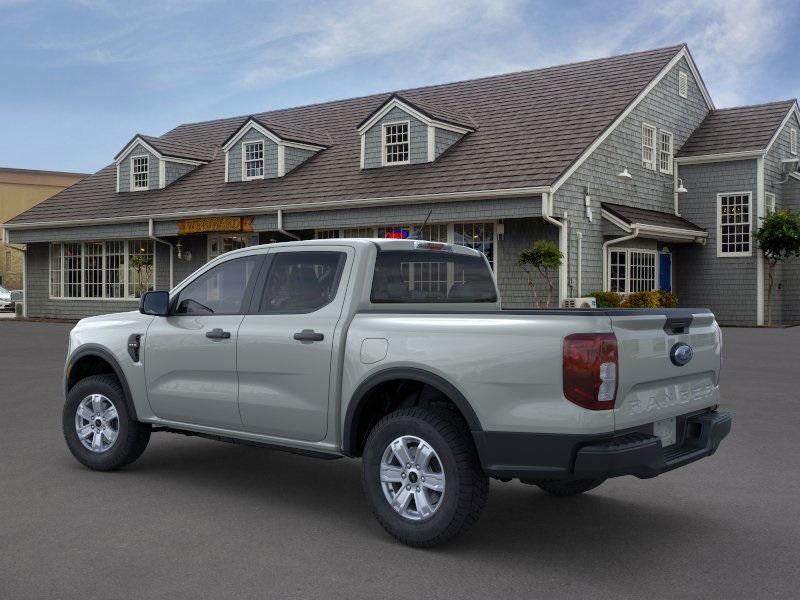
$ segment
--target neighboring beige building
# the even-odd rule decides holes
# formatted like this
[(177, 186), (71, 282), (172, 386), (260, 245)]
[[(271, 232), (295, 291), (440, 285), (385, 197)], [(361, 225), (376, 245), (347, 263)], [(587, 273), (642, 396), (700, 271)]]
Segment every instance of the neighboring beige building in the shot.
[[(47, 171), (7, 168), (0, 168), (0, 233), (2, 233), (2, 224), (19, 214), (31, 208), (51, 196), (75, 183), (87, 175), (82, 173)], [(0, 234), (0, 285), (9, 289), (22, 288), (22, 246), (3, 244), (5, 237)]]

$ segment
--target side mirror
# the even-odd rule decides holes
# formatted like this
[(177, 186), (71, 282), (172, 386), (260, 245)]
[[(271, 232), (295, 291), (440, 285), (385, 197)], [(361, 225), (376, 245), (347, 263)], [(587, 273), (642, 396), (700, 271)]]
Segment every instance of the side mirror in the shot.
[(157, 316), (167, 316), (169, 313), (169, 303), (170, 305), (169, 293), (165, 291), (148, 291), (143, 294), (140, 300), (140, 304), (139, 311), (143, 314)]

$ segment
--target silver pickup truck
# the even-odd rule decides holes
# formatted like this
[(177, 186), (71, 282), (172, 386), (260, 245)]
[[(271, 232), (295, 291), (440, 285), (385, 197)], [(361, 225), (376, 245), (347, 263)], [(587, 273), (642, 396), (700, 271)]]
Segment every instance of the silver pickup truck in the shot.
[(344, 239), (283, 243), (242, 249), (217, 257), (169, 292), (151, 291), (142, 297), (139, 311), (82, 319), (70, 334), (66, 366), (63, 429), (68, 446), (78, 461), (95, 470), (111, 470), (127, 465), (142, 455), (152, 432), (174, 432), (281, 449), (323, 458), (362, 457), (364, 491), (379, 522), (391, 535), (412, 546), (434, 546), (466, 530), (478, 518), (487, 501), (490, 477), (504, 481), (519, 479), (560, 497), (586, 492), (610, 477), (625, 475), (648, 478), (713, 454), (730, 429), (731, 416), (718, 411), (721, 333), (713, 315), (706, 309), (638, 310), (502, 310), (490, 265), (481, 253), (463, 247), (425, 241)]

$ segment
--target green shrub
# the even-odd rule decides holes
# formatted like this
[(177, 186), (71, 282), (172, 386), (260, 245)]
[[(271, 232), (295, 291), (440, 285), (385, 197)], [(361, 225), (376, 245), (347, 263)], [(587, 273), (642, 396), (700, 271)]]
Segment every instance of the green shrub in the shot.
[(661, 300), (659, 292), (653, 291), (644, 291), (629, 294), (626, 298), (623, 304), (623, 307), (628, 308), (661, 308)]
[(596, 298), (597, 308), (617, 308), (622, 306), (623, 302), (623, 296), (616, 292), (610, 291), (597, 291), (588, 295)]
[(677, 308), (678, 304), (678, 299), (676, 294), (672, 292), (662, 291), (658, 291), (660, 307), (663, 308)]

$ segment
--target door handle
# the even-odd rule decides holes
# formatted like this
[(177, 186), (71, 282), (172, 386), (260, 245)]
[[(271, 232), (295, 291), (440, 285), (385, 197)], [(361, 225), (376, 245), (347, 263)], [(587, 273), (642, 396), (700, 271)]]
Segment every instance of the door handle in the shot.
[(230, 339), (231, 335), (229, 331), (224, 331), (219, 328), (215, 328), (205, 333), (205, 336), (210, 339), (220, 339), (218, 340), (226, 339)]
[(294, 333), (293, 338), (299, 341), (322, 341), (324, 338), (324, 334), (316, 332), (311, 329), (305, 329), (301, 331)]

